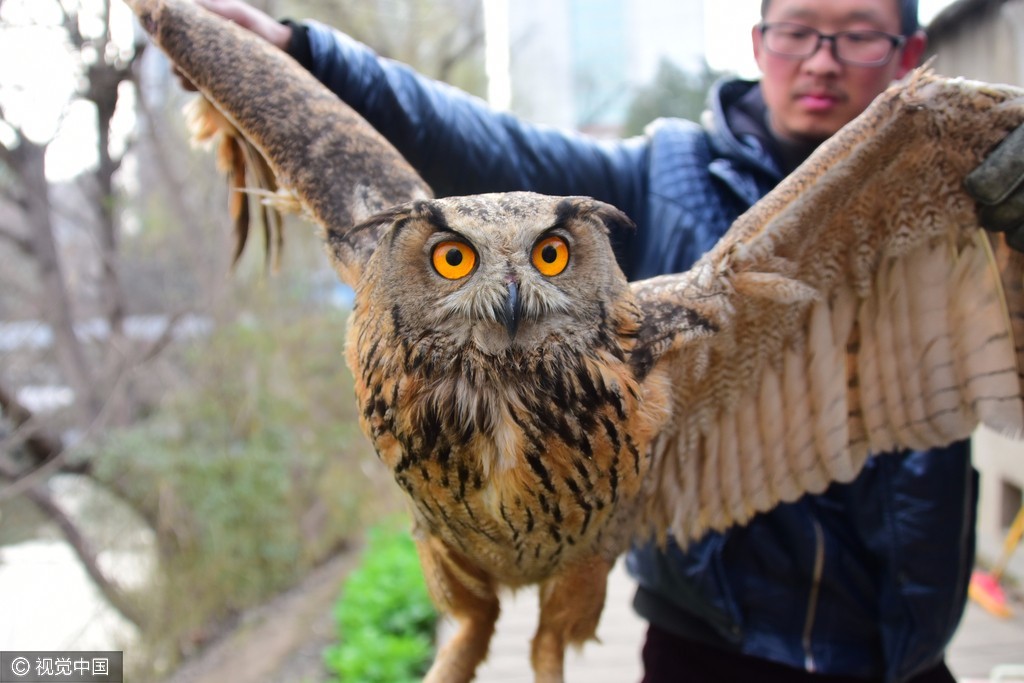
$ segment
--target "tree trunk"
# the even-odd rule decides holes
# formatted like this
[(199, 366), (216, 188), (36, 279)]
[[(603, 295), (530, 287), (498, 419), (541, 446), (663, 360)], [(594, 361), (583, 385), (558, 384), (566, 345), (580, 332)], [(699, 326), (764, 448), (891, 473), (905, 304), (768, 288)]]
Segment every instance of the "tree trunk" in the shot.
[(97, 113), (97, 148), (98, 166), (92, 173), (95, 184), (96, 200), (93, 204), (98, 208), (97, 243), (99, 249), (101, 302), (109, 329), (109, 335), (103, 367), (110, 391), (108, 400), (113, 402), (108, 409), (108, 423), (112, 426), (125, 426), (133, 421), (138, 411), (137, 399), (133, 379), (124, 372), (133, 361), (130, 341), (125, 334), (126, 302), (119, 275), (120, 249), (119, 245), (120, 227), (114, 184), (114, 176), (120, 166), (120, 159), (113, 159), (110, 148), (110, 125), (117, 105), (119, 84), (130, 78), (130, 69), (99, 61), (89, 67), (86, 98), (95, 105)]
[(40, 290), (39, 310), (51, 327), (56, 355), (64, 376), (75, 393), (77, 410), (84, 423), (88, 424), (100, 415), (102, 402), (83, 347), (75, 332), (73, 309), (62, 268), (52, 224), (49, 189), (45, 175), (45, 145), (37, 145), (23, 137), (11, 155), (19, 166), (15, 170), (24, 188), (26, 218), (31, 230), (30, 238), (39, 276)]

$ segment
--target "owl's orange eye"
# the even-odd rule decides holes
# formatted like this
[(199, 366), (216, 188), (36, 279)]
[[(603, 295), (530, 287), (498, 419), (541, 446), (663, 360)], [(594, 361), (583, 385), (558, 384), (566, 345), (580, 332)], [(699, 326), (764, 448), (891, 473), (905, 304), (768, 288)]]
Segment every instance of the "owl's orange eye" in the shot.
[(435, 270), (444, 278), (452, 280), (460, 279), (470, 274), (476, 264), (476, 254), (468, 244), (457, 241), (444, 241), (435, 246), (432, 253), (432, 260)]
[(569, 258), (569, 246), (564, 238), (556, 236), (549, 236), (537, 242), (533, 249), (532, 256), (532, 261), (535, 267), (544, 275), (550, 277), (555, 276), (564, 271), (568, 264)]

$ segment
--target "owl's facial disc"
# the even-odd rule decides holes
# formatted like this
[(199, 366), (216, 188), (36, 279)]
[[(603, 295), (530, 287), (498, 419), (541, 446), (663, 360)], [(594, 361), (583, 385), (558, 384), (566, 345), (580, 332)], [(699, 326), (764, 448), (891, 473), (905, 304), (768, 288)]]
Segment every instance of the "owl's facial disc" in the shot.
[(562, 228), (549, 229), (527, 241), (529, 234), (514, 235), (485, 223), (482, 230), (480, 226), (462, 226), (463, 232), (446, 225), (425, 237), (423, 249), (432, 270), (448, 293), (438, 311), (449, 321), (458, 320), (481, 346), (493, 350), (512, 344), (530, 344), (534, 325), (569, 307), (566, 297), (558, 288), (548, 284), (568, 270), (570, 264), (571, 238)]

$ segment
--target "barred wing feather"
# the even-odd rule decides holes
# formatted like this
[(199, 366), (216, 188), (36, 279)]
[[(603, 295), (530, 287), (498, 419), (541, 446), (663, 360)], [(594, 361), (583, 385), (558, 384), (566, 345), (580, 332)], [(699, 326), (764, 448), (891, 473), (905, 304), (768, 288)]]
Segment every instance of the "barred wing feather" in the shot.
[(644, 334), (658, 344), (652, 371), (673, 386), (673, 417), (653, 444), (651, 469), (646, 484), (645, 531), (670, 532), (684, 543), (708, 531), (743, 523), (756, 513), (856, 476), (869, 454), (941, 446), (968, 437), (979, 422), (1017, 436), (1024, 425), (1021, 378), (1024, 349), (1024, 259), (979, 225), (974, 202), (962, 188), (962, 180), (1009, 131), (1024, 121), (1024, 101), (1017, 89), (941, 78), (920, 70), (905, 84), (889, 89), (861, 116), (818, 150), (799, 170), (734, 224), (722, 241), (687, 273), (634, 282), (634, 292), (646, 311), (674, 306), (685, 313), (673, 326), (662, 313)]

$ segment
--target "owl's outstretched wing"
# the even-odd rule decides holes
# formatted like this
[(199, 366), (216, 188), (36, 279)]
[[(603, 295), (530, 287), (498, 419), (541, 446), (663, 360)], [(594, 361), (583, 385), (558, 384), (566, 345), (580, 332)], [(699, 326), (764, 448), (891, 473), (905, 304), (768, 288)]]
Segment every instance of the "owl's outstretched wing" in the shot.
[[(126, 0), (155, 42), (213, 106), (199, 105), (198, 127), (208, 137), (223, 135), (222, 160), (238, 188), (246, 184), (246, 174), (265, 190), (276, 194), (279, 187), (291, 193), (325, 230), (327, 250), (343, 282), (354, 284), (377, 241), (376, 222), (354, 231), (348, 229), (390, 207), (432, 195), (427, 185), (387, 140), (290, 57), (253, 34), (186, 0)], [(247, 231), (248, 207), (240, 199), (236, 203), (236, 230), (243, 245)]]
[(942, 78), (918, 71), (907, 84), (889, 89), (860, 117), (819, 149), (797, 172), (741, 218), (717, 246), (689, 272), (635, 283), (633, 289), (648, 317), (641, 335), (641, 371), (672, 382), (673, 419), (655, 442), (646, 493), (646, 530), (669, 531), (684, 543), (707, 531), (745, 522), (756, 513), (855, 476), (870, 453), (945, 445), (968, 436), (980, 421), (1005, 433), (1020, 434), (1024, 426), (1021, 374), (1024, 364), (1024, 257), (1006, 248), (1002, 236), (980, 230), (974, 203), (961, 186), (963, 179), (1009, 131), (1024, 121), (1022, 90)]

